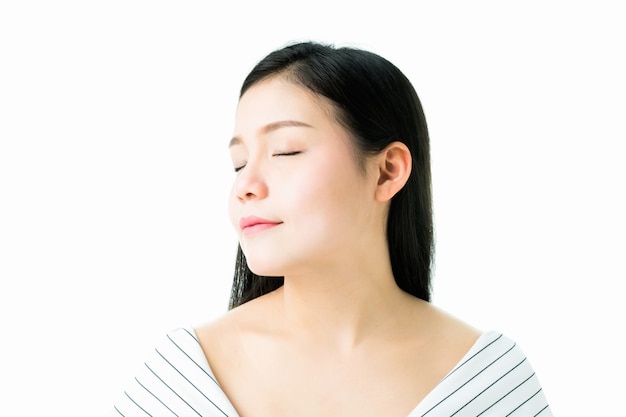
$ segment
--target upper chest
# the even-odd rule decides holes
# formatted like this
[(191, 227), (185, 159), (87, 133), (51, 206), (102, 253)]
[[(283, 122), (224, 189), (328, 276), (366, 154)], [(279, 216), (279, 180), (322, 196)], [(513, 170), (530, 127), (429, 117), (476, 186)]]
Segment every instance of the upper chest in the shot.
[(442, 351), (436, 346), (422, 346), (410, 343), (392, 343), (374, 348), (334, 355), (320, 349), (314, 349), (263, 340), (239, 338), (239, 341), (231, 341), (212, 347), (210, 365), (220, 385), (241, 417), (286, 416), (310, 417), (323, 415), (407, 417), (416, 406), (458, 362), (460, 356)]

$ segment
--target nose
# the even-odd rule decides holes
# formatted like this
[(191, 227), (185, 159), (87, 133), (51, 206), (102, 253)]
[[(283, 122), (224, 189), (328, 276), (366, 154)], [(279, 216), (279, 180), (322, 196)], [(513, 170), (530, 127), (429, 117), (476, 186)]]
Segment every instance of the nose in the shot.
[(249, 161), (243, 169), (237, 175), (234, 186), (235, 195), (239, 201), (244, 202), (252, 200), (265, 198), (268, 193), (268, 187), (260, 165)]

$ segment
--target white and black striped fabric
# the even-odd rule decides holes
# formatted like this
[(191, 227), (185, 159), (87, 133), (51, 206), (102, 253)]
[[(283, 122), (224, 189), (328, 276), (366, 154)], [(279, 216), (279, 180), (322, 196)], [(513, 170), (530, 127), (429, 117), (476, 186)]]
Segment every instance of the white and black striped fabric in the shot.
[[(407, 417), (485, 417), (506, 416), (523, 417), (530, 416), (551, 417), (552, 413), (534, 371), (520, 348), (504, 335), (494, 331), (484, 333), (460, 362), (417, 406)], [(167, 335), (123, 394), (112, 410), (112, 416), (135, 417), (238, 417), (234, 408), (214, 378), (193, 329), (189, 327), (175, 330)]]
[(408, 417), (480, 417), (501, 417), (505, 416), (520, 417), (532, 416), (553, 417), (547, 401), (536, 375), (527, 358), (517, 344), (500, 333), (492, 331), (483, 334), (460, 362), (420, 403)]

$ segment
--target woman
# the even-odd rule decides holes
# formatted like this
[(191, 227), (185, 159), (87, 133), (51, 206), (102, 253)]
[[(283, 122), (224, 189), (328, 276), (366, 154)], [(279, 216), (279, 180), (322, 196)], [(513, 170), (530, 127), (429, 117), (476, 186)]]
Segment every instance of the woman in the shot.
[(259, 417), (304, 416), (452, 416), (552, 415), (537, 379), (520, 348), (499, 332), (481, 332), (430, 304), (430, 281), (433, 245), (429, 140), (421, 104), (410, 82), (392, 63), (368, 51), (303, 42), (270, 53), (251, 72), (243, 83), (236, 113), (234, 135), (229, 144), (235, 175), (228, 211), (240, 241), (229, 313), (199, 328), (181, 328), (169, 334), (115, 408), (119, 415), (182, 415)]

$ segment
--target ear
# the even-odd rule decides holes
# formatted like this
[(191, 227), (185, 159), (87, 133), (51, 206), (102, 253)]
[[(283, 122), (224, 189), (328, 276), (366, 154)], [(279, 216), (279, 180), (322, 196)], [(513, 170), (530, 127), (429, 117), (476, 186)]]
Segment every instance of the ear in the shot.
[(378, 156), (378, 181), (375, 196), (376, 200), (381, 201), (388, 201), (405, 185), (411, 172), (412, 163), (412, 159), (410, 151), (404, 143), (396, 141), (388, 145)]

